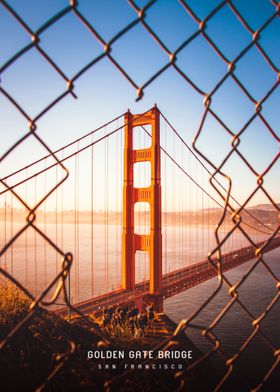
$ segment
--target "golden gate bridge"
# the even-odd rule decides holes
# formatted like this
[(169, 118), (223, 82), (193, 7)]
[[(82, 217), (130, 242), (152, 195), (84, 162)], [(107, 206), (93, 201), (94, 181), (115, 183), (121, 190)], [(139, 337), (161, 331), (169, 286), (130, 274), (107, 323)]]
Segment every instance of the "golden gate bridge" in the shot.
[[(164, 299), (190, 288), (216, 276), (219, 269), (227, 271), (268, 251), (280, 246), (280, 238), (276, 237), (267, 243), (273, 234), (273, 228), (259, 219), (251, 209), (243, 209), (236, 198), (230, 196), (237, 210), (225, 209), (222, 198), (218, 199), (209, 181), (211, 170), (195, 154), (168, 120), (156, 106), (142, 114), (126, 113), (58, 149), (54, 153), (39, 158), (19, 167), (3, 176), (1, 180), (9, 186), (1, 189), (1, 220), (2, 242), (7, 245), (2, 253), (1, 266), (36, 297), (58, 273), (60, 262), (56, 244), (73, 254), (74, 261), (68, 280), (68, 292), (71, 304), (84, 313), (89, 313), (101, 306), (133, 301), (141, 305), (152, 301), (157, 311), (162, 311)], [(27, 224), (23, 210), (12, 193), (13, 188), (26, 202), (26, 206), (36, 205)], [(228, 217), (214, 237), (215, 226), (224, 212)], [(221, 180), (213, 178), (225, 199), (228, 192)], [(55, 307), (58, 314), (65, 315), (68, 311), (58, 299)], [(9, 240), (18, 234), (18, 240), (9, 248)], [(240, 227), (250, 232), (250, 240), (241, 232)], [(236, 210), (241, 217), (237, 223), (232, 217), (236, 217)], [(51, 243), (44, 240), (44, 233), (51, 239)], [(13, 166), (20, 165), (20, 160)]]

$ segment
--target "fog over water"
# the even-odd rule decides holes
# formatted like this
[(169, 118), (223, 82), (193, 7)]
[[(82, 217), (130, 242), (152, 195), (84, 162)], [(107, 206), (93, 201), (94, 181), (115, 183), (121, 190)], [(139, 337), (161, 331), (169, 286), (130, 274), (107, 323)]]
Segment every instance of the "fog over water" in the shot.
[[(101, 224), (92, 225), (88, 224), (53, 224), (38, 222), (37, 227), (65, 253), (72, 252), (74, 259), (71, 269), (71, 303), (77, 303), (114, 290), (120, 287), (121, 277), (121, 250), (122, 226), (114, 224), (105, 225)], [(28, 228), (14, 243), (1, 258), (1, 265), (5, 268), (35, 295), (38, 295), (57, 274), (61, 267), (61, 255), (32, 228)], [(205, 226), (162, 226), (163, 274), (189, 266), (206, 259), (208, 252), (215, 247), (213, 228), (209, 229)], [(135, 268), (136, 282), (141, 282), (149, 279), (149, 260), (148, 253), (136, 251)], [(25, 225), (20, 223), (0, 222), (0, 240), (2, 246)], [(248, 246), (248, 243), (241, 234), (236, 231), (236, 235), (230, 237), (223, 247), (224, 254), (236, 248)], [(262, 236), (257, 233), (254, 237), (256, 241), (262, 240)], [(145, 233), (144, 228), (140, 227), (140, 233)], [(221, 240), (226, 233), (226, 229), (221, 235)]]

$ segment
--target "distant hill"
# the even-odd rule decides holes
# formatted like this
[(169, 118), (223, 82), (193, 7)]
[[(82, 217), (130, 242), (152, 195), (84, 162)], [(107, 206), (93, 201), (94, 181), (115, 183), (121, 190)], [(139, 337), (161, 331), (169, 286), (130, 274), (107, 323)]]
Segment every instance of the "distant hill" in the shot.
[[(79, 211), (78, 213), (73, 210), (68, 210), (61, 212), (50, 211), (46, 213), (40, 209), (36, 214), (36, 220), (38, 223), (43, 222), (54, 224), (72, 224), (76, 222), (82, 224), (122, 224), (122, 212), (110, 211), (106, 212), (102, 211), (95, 211), (93, 212), (86, 210)], [(170, 226), (187, 225), (216, 225), (221, 217), (222, 213), (222, 208), (210, 208), (196, 211), (168, 212), (163, 212), (162, 217), (162, 224)], [(280, 221), (279, 212), (269, 204), (261, 204), (249, 208), (241, 213), (242, 221), (245, 222), (253, 228), (258, 229), (265, 229), (264, 224), (269, 228), (275, 229), (279, 225)], [(25, 222), (26, 212), (22, 209), (15, 209), (11, 210), (10, 206), (6, 206), (6, 209), (0, 207), (0, 221), (9, 220), (13, 219), (14, 222)], [(148, 212), (135, 213), (135, 223), (139, 222), (146, 223), (150, 217)], [(227, 213), (225, 217), (224, 223), (228, 225), (232, 225), (232, 221), (231, 214)]]
[[(256, 210), (271, 211), (275, 211), (275, 207), (271, 204), (258, 204), (258, 205), (251, 207), (247, 208), (251, 210)], [(279, 209), (280, 207), (280, 203), (278, 203), (276, 204)]]

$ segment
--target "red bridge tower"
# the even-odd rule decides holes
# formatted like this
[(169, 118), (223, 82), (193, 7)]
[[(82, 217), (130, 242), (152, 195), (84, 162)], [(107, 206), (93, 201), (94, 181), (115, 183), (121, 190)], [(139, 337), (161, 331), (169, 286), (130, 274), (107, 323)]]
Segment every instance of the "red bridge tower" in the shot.
[[(124, 174), (123, 197), (123, 225), (122, 248), (122, 285), (124, 289), (135, 289), (135, 254), (137, 250), (149, 252), (150, 261), (150, 291), (149, 298), (153, 302), (155, 310), (162, 311), (163, 301), (161, 293), (162, 281), (162, 241), (161, 218), (161, 180), (160, 147), (160, 134), (159, 111), (155, 104), (155, 107), (143, 115), (139, 114), (133, 115), (128, 111), (125, 115), (124, 144)], [(134, 233), (134, 206), (136, 202), (148, 202), (150, 205), (150, 232), (147, 236)], [(134, 187), (134, 162), (150, 162), (151, 166), (151, 183), (149, 187), (143, 188), (138, 188)], [(133, 127), (151, 125), (151, 147), (143, 149), (133, 149)]]

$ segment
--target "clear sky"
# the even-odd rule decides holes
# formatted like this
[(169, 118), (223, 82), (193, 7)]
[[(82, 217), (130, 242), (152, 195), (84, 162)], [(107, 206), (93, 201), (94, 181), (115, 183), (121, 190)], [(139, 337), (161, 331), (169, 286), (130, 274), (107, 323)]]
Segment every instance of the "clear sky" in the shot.
[[(75, 81), (76, 101), (71, 95), (67, 96), (38, 121), (38, 134), (53, 148), (57, 148), (129, 109), (133, 112), (145, 111), (156, 102), (161, 110), (189, 144), (196, 133), (204, 110), (203, 99), (173, 68), (169, 68), (146, 88), (142, 100), (136, 102), (136, 91), (110, 61), (105, 57)], [(36, 117), (48, 104), (65, 91), (65, 82), (33, 47), (1, 73), (1, 85), (22, 107), (31, 118)], [(40, 35), (40, 45), (70, 80), (81, 68), (103, 52), (103, 48), (71, 11)], [(124, 69), (137, 85), (142, 85), (170, 60), (166, 54), (141, 25), (138, 24), (113, 44), (111, 55)], [(227, 67), (202, 36), (198, 36), (178, 54), (177, 64), (192, 81), (204, 92), (209, 93), (227, 72)], [(198, 30), (197, 23), (189, 16), (180, 3), (174, 0), (159, 0), (147, 10), (146, 21), (170, 50), (174, 51), (188, 37)], [(106, 42), (124, 27), (136, 18), (137, 14), (126, 0), (80, 0), (78, 8)], [(206, 31), (221, 51), (232, 61), (251, 41), (251, 36), (226, 5), (208, 21)], [(230, 77), (213, 96), (212, 108), (233, 132), (238, 132), (255, 112), (254, 106)], [(256, 100), (260, 100), (276, 82), (278, 76), (268, 65), (256, 48), (252, 47), (237, 63), (235, 74)], [(256, 119), (241, 137), (240, 150), (257, 170), (261, 173), (279, 151), (279, 143), (271, 135), (260, 120)], [(7, 11), (0, 3), (0, 68), (18, 51), (30, 43), (30, 36)], [(66, 0), (8, 0), (7, 3), (13, 7), (31, 29), (35, 32), (49, 18), (69, 4)], [(0, 127), (3, 136), (0, 149), (1, 154), (13, 143), (28, 130), (26, 120), (0, 92)], [(197, 146), (217, 164), (221, 161), (230, 148), (230, 136), (209, 116)], [(255, 31), (275, 12), (275, 8), (269, 0), (231, 0)], [(242, 202), (254, 188), (256, 180), (236, 154), (224, 170), (234, 178), (233, 192)], [(279, 70), (280, 64), (280, 17), (274, 19), (261, 33), (260, 43)], [(3, 164), (2, 174), (44, 155), (44, 151), (28, 141)], [(280, 92), (279, 84), (263, 106), (263, 115), (279, 137), (279, 114)], [(188, 0), (187, 2), (199, 18), (204, 18), (221, 0)], [(265, 180), (265, 187), (279, 203), (279, 160)], [(260, 193), (251, 203), (269, 202)], [(135, 1), (140, 7), (147, 1)]]

